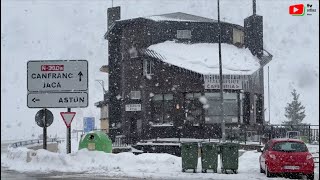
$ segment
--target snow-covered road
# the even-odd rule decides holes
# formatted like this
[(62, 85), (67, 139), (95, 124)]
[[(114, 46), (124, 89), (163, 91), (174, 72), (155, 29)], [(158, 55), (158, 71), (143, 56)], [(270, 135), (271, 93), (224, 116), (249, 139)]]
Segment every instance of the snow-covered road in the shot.
[[(17, 148), (15, 149), (9, 149), (9, 151), (1, 157), (2, 161), (1, 165), (11, 170), (14, 170), (19, 172), (38, 173), (48, 173), (57, 172), (74, 174), (71, 176), (84, 177), (104, 177), (123, 178), (127, 177), (153, 179), (213, 179), (230, 180), (234, 179), (249, 180), (258, 180), (268, 179), (265, 175), (260, 173), (259, 170), (258, 159), (260, 154), (256, 151), (246, 151), (239, 159), (239, 174), (221, 174), (220, 169), (220, 163), (218, 167), (218, 173), (201, 173), (201, 165), (198, 163), (198, 173), (181, 173), (181, 158), (167, 154), (155, 154), (147, 153), (139, 155), (134, 155), (131, 153), (109, 154), (101, 152), (94, 152), (85, 150), (76, 151), (70, 154), (66, 154), (62, 152), (58, 153), (52, 153), (45, 150), (37, 150), (35, 155), (29, 163), (26, 162), (26, 158), (28, 149), (24, 148)], [(319, 167), (317, 167), (316, 172), (315, 179), (319, 179)], [(310, 149), (319, 151), (319, 147), (313, 145)], [(278, 180), (286, 178), (277, 177), (279, 178), (272, 178)], [(200, 158), (198, 162), (201, 162)]]

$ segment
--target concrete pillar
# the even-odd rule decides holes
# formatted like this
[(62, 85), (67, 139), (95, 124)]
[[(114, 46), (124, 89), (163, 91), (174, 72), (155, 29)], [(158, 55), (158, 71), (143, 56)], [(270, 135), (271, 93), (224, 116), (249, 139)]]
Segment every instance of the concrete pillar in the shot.
[(100, 129), (104, 130), (108, 135), (109, 133), (109, 120), (108, 105), (102, 105), (100, 109)]
[(100, 124), (100, 129), (101, 129), (107, 133), (108, 135), (109, 133), (109, 120), (105, 118), (101, 118), (100, 121), (101, 121)]

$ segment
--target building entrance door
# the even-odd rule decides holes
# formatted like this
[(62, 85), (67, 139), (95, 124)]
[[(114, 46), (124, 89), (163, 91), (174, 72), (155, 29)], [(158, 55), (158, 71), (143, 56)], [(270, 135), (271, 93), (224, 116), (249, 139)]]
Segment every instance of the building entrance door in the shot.
[(132, 145), (133, 144), (137, 142), (137, 134), (138, 136), (137, 129), (137, 120), (136, 116), (134, 116), (130, 118), (130, 126), (129, 130), (130, 128), (129, 134), (131, 141)]

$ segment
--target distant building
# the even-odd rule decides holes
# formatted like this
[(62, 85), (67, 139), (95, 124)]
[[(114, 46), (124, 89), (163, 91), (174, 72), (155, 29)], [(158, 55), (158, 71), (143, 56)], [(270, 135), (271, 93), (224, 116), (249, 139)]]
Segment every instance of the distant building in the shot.
[[(108, 30), (104, 37), (108, 40), (109, 101), (109, 120), (110, 128), (116, 128), (124, 135), (134, 140), (163, 137), (220, 138), (221, 134), (219, 114), (219, 96), (218, 31), (218, 24), (216, 20), (179, 12), (139, 18), (120, 20), (120, 7), (108, 8)], [(244, 27), (231, 23), (221, 22), (221, 32), (224, 93), (224, 107), (227, 136), (237, 134), (241, 131), (247, 131), (256, 132), (261, 131), (264, 123), (264, 94), (263, 67), (272, 60), (272, 55), (263, 49), (263, 23), (262, 16), (254, 14), (244, 20)]]

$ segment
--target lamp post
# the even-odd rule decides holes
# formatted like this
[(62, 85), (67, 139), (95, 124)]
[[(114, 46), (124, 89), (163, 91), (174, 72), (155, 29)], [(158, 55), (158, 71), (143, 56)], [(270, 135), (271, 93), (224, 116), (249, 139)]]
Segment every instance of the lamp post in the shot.
[(96, 81), (102, 86), (103, 94), (103, 100), (104, 100), (106, 92), (107, 92), (104, 87), (104, 81), (102, 80), (94, 80)]
[(270, 124), (270, 93), (269, 78), (269, 65), (268, 67), (268, 124)]
[(100, 83), (99, 84), (102, 86), (103, 92), (103, 101), (99, 101), (102, 103), (97, 103), (97, 106), (101, 108), (100, 111), (100, 129), (105, 131), (108, 135), (109, 133), (109, 125), (108, 108), (108, 103), (107, 105), (108, 99), (108, 95), (107, 97), (108, 92), (105, 90), (104, 85), (104, 81), (102, 80), (94, 80)]
[(218, 35), (219, 53), (219, 72), (220, 90), (220, 102), (221, 100), (220, 107), (220, 116), (221, 128), (222, 138), (222, 142), (225, 142), (226, 138), (225, 129), (225, 127), (224, 111), (223, 106), (224, 102), (223, 97), (223, 83), (222, 70), (222, 66), (221, 49), (221, 34), (220, 17), (220, 9), (219, 0), (217, 0), (218, 16)]

